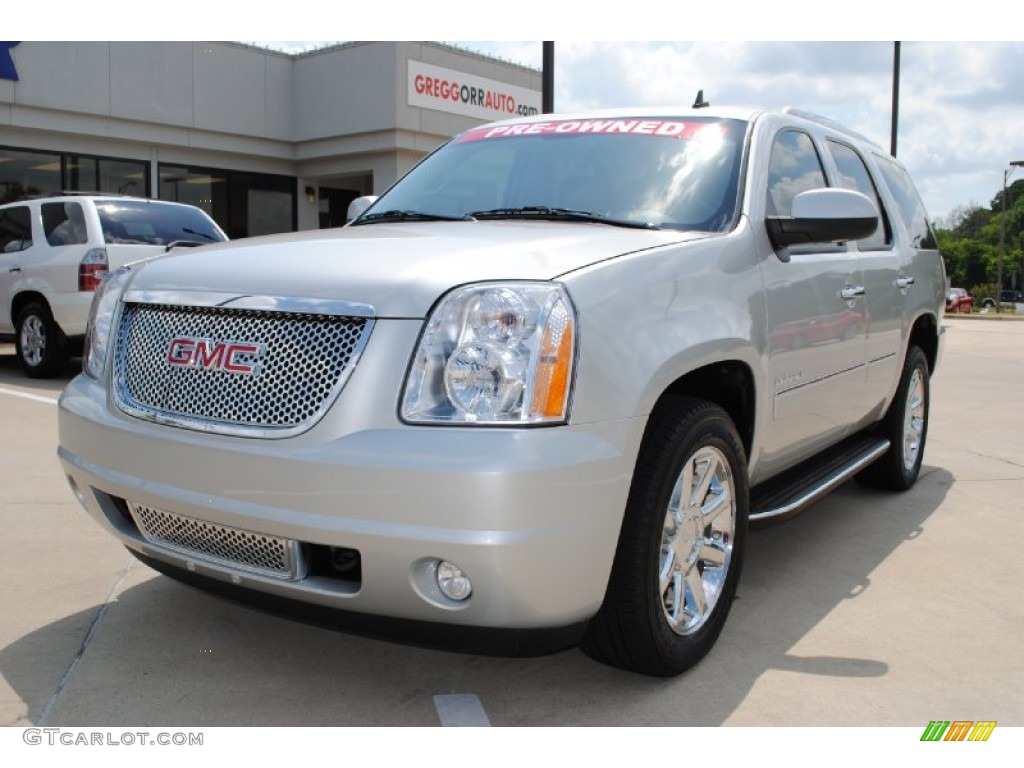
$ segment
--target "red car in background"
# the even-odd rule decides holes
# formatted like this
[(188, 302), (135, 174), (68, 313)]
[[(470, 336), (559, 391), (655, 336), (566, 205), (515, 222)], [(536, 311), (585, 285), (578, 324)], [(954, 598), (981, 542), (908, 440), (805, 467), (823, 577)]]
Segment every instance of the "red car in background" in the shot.
[(974, 299), (965, 289), (959, 288), (950, 288), (946, 297), (946, 313), (970, 313), (972, 309)]

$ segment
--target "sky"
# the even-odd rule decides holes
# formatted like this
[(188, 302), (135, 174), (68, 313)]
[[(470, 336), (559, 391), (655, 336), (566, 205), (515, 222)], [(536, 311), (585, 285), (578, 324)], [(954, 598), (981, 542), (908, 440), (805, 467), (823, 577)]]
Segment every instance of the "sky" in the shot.
[[(774, 108), (795, 106), (833, 118), (889, 149), (890, 144), (894, 43), (890, 41), (852, 42), (777, 41), (745, 42), (555, 41), (555, 112), (626, 106), (690, 105), (700, 88), (711, 105)], [(986, 207), (1001, 187), (1009, 161), (1024, 160), (1024, 42), (909, 42), (900, 43), (900, 94), (897, 155), (910, 171), (934, 220), (945, 223), (950, 214), (972, 203)], [(443, 41), (456, 46), (539, 69), (542, 63), (540, 41)], [(263, 41), (256, 44), (296, 53), (323, 45), (329, 41)], [(1024, 177), (1024, 169), (1014, 169), (1009, 182)]]
[[(1001, 187), (1009, 162), (1024, 159), (1024, 42), (998, 42), (1024, 29), (1024, 5), (973, 7), (961, 0), (930, 0), (926, 5), (877, 0), (824, 4), (818, 0), (683, 2), (676, 0), (629, 0), (623, 3), (570, 0), (517, 0), (489, 3), (478, 0), (307, 0), (289, 5), (212, 3), (207, 0), (175, 0), (174, 12), (152, 17), (134, 0), (105, 0), (101, 14), (93, 14), (78, 0), (48, 0), (46, 15), (27, 2), (4, 9), (4, 32), (19, 39), (235, 40), (294, 53), (345, 40), (438, 40), (540, 69), (541, 42), (521, 39), (536, 36), (556, 41), (555, 111), (636, 106), (689, 105), (700, 88), (711, 105), (774, 108), (794, 106), (829, 116), (889, 148), (894, 38), (902, 42), (898, 157), (908, 167), (934, 220), (943, 222), (950, 213), (972, 204), (987, 206)], [(650, 41), (652, 37), (686, 37), (691, 41)], [(1024, 178), (1021, 167), (1009, 179)]]

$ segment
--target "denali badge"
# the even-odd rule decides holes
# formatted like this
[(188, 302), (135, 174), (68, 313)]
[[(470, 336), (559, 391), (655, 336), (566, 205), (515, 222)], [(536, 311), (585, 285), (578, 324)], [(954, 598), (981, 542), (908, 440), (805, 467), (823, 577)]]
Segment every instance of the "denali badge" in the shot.
[(266, 347), (262, 344), (228, 341), (219, 341), (186, 337), (176, 337), (171, 340), (166, 361), (172, 365), (226, 371), (232, 373), (251, 375), (258, 373), (259, 367), (258, 359)]

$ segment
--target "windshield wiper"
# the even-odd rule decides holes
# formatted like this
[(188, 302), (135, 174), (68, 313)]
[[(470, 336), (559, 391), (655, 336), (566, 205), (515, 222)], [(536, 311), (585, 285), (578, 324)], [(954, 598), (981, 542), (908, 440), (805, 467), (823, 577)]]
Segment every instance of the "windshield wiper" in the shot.
[(219, 242), (219, 240), (211, 235), (186, 227), (182, 227), (182, 231), (186, 233), (199, 236), (207, 239), (212, 242)]
[(610, 218), (602, 214), (588, 211), (544, 206), (527, 206), (516, 208), (499, 208), (472, 212), (468, 215), (480, 220), (510, 218), (537, 219), (564, 221), (578, 221), (600, 223), (622, 227), (644, 229), (658, 229), (653, 223), (635, 220)]
[(390, 210), (366, 214), (351, 223), (351, 226), (372, 223), (410, 221), (473, 221), (472, 215), (453, 216), (410, 210)]

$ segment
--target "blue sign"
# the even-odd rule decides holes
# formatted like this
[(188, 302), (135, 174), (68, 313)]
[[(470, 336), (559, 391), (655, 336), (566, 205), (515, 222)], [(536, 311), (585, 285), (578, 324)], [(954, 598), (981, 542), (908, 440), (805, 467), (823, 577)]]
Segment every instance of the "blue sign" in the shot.
[(0, 79), (15, 81), (19, 80), (11, 52), (12, 48), (20, 44), (19, 42), (0, 42)]

